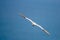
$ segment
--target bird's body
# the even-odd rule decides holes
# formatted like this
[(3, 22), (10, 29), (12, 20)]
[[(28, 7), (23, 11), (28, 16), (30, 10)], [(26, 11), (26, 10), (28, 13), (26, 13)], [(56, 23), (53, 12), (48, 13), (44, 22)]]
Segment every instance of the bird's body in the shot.
[(30, 19), (26, 17), (27, 20), (29, 21), (34, 25), (36, 25), (36, 23)]
[(33, 21), (27, 17), (23, 15), (19, 15), (21, 16), (25, 19), (31, 22), (33, 26), (37, 26), (38, 27), (47, 34), (50, 35), (50, 33), (41, 26)]

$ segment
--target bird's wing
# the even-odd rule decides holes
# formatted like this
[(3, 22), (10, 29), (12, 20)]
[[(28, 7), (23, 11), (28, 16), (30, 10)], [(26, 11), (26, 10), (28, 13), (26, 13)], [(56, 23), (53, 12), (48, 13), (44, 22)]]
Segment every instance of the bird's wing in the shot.
[(37, 24), (36, 26), (37, 26), (44, 32), (49, 35), (51, 34), (41, 26)]
[(47, 34), (50, 35), (50, 34), (47, 30), (43, 29), (45, 30), (41, 30), (43, 31)]
[(21, 17), (28, 20), (29, 21), (33, 24), (34, 24), (34, 21), (33, 21), (24, 15), (22, 14), (20, 14)]
[(20, 15), (21, 17), (25, 19), (27, 17), (25, 15), (21, 14)]

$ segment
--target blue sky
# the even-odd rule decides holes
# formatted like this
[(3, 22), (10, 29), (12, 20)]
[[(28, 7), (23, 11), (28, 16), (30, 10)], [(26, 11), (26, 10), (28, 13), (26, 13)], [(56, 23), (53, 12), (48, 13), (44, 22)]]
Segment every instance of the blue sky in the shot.
[[(0, 0), (0, 4), (1, 2), (0, 7), (0, 15), (1, 13), (0, 22), (0, 40), (60, 40), (60, 30), (59, 32), (60, 28), (60, 1), (58, 0)], [(34, 28), (31, 24), (32, 23), (30, 23), (26, 20), (25, 20), (18, 15), (21, 13), (22, 13), (33, 20), (34, 21), (42, 26), (52, 34), (49, 36), (47, 36), (43, 31), (42, 33), (41, 29), (35, 26)]]

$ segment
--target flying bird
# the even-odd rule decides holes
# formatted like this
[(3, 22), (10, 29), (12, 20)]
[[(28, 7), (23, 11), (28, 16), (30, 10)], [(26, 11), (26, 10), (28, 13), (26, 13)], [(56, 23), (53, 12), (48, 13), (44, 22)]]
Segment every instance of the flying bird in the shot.
[(33, 21), (34, 20), (29, 19), (29, 18), (22, 14), (20, 14), (21, 17), (31, 22), (33, 26), (37, 26), (38, 27), (44, 32), (48, 35), (50, 35), (50, 33), (41, 26)]

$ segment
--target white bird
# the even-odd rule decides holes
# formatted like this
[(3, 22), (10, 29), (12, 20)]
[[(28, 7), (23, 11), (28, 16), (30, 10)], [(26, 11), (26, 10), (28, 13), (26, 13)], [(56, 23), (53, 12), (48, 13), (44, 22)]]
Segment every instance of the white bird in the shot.
[(50, 35), (50, 33), (41, 26), (30, 19), (22, 14), (19, 15), (24, 18), (25, 19), (26, 19), (31, 22), (33, 26), (37, 26), (48, 35)]

